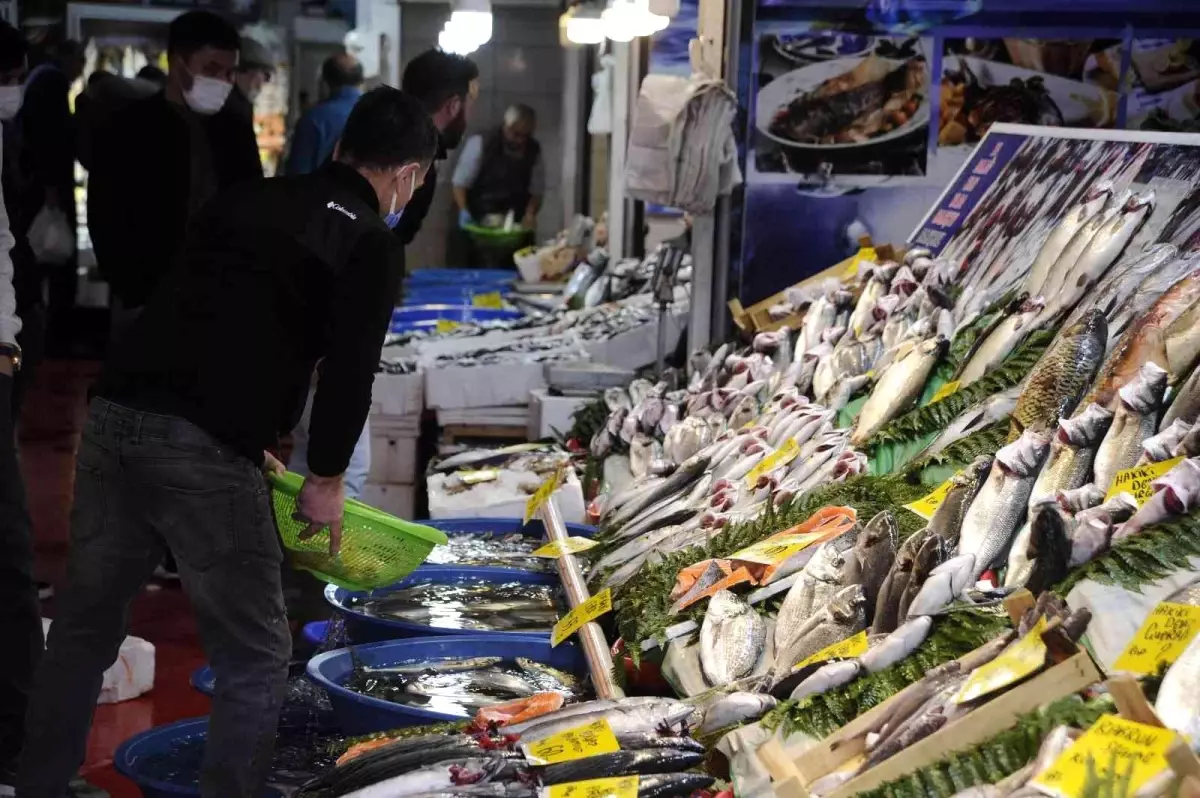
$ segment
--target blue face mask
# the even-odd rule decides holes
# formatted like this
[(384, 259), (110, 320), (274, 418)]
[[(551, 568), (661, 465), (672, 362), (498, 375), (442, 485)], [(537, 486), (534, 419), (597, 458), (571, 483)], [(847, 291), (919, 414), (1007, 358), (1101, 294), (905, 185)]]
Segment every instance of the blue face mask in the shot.
[[(404, 212), (404, 206), (397, 211), (396, 207), (398, 203), (398, 191), (394, 190), (389, 213), (385, 215), (384, 220), (385, 225), (390, 229), (394, 229), (398, 224), (402, 217)], [(415, 187), (410, 193), (404, 204), (407, 205), (415, 191)]]

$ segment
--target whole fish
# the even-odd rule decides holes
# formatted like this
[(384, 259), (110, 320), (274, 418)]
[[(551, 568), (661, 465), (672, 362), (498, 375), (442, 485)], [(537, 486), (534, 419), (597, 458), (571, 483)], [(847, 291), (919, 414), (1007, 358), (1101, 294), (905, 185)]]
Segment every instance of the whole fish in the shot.
[(859, 660), (863, 669), (870, 673), (877, 673), (907, 658), (927, 638), (932, 626), (932, 618), (923, 615), (907, 621), (890, 634), (881, 644), (871, 649), (861, 656)]
[(1178, 419), (1193, 424), (1200, 418), (1200, 368), (1197, 368), (1175, 392), (1163, 420), (1163, 425), (1169, 425)]
[(1165, 327), (1164, 334), (1167, 362), (1170, 375), (1170, 384), (1176, 385), (1183, 381), (1194, 369), (1200, 357), (1200, 300), (1196, 300)]
[(849, 334), (855, 338), (862, 337), (870, 325), (875, 321), (874, 310), (877, 303), (888, 291), (891, 277), (885, 269), (877, 269), (867, 281), (850, 317), (849, 326)]
[(493, 778), (500, 780), (501, 772), (510, 772), (509, 779), (516, 776), (515, 762), (510, 758), (495, 756), (485, 757), (485, 752), (477, 752), (475, 757), (459, 756), (396, 775), (385, 776), (373, 784), (349, 787), (344, 783), (339, 784), (336, 794), (350, 798), (409, 798), (454, 790), (458, 784), (490, 783)]
[(1134, 515), (1114, 532), (1112, 540), (1120, 540), (1138, 533), (1148, 527), (1188, 513), (1200, 504), (1200, 458), (1191, 458), (1181, 462), (1168, 472), (1151, 483), (1155, 493), (1137, 511)]
[(709, 458), (703, 451), (682, 462), (672, 475), (655, 484), (652, 488), (639, 493), (636, 498), (630, 500), (616, 511), (611, 519), (604, 519), (605, 526), (621, 527), (648, 508), (666, 499), (677, 495), (696, 480), (709, 466)]
[(1045, 304), (1042, 299), (1025, 296), (1015, 301), (1006, 314), (999, 319), (979, 336), (955, 377), (961, 383), (960, 390), (981, 378), (1000, 364), (1036, 327), (1036, 322)]
[(837, 314), (837, 307), (827, 294), (822, 294), (813, 301), (806, 312), (796, 349), (798, 353), (809, 352), (821, 342), (821, 334), (833, 324)]
[(991, 396), (966, 409), (957, 417), (920, 453), (920, 457), (929, 457), (939, 453), (949, 445), (992, 423), (1007, 418), (1015, 408), (1022, 389), (1019, 384)]
[[(1127, 254), (1115, 265), (1093, 291), (1078, 303), (1067, 319), (1066, 324), (1074, 324), (1084, 312), (1093, 308), (1101, 310), (1109, 320), (1110, 342), (1124, 331), (1125, 325), (1122, 321), (1140, 316), (1163, 292), (1177, 277), (1162, 283), (1162, 273), (1169, 270), (1164, 268), (1177, 259), (1178, 249), (1170, 244), (1155, 244), (1134, 255)], [(1139, 293), (1137, 289), (1146, 279), (1161, 285), (1152, 294), (1148, 291)]]
[(1166, 389), (1168, 376), (1166, 371), (1152, 361), (1144, 365), (1136, 378), (1118, 391), (1119, 405), (1108, 431), (1096, 454), (1094, 470), (1096, 486), (1110, 486), (1118, 471), (1134, 466), (1140, 458), (1144, 441), (1155, 433), (1163, 396)]
[(1084, 224), (1102, 209), (1114, 191), (1112, 181), (1102, 180), (1092, 185), (1081, 198), (1079, 203), (1069, 209), (1051, 231), (1038, 253), (1031, 267), (1025, 286), (1028, 294), (1035, 297), (1040, 296), (1053, 267), (1071, 240)]
[(852, 551), (853, 556), (857, 559), (858, 571), (858, 582), (863, 588), (869, 620), (871, 620), (884, 581), (895, 560), (898, 545), (899, 529), (895, 519), (891, 512), (885, 510), (876, 515), (864, 528), (857, 538)]
[(1173, 458), (1192, 428), (1187, 422), (1178, 419), (1161, 428), (1159, 433), (1148, 438), (1143, 442), (1142, 454), (1138, 461), (1137, 465), (1142, 465), (1160, 462)]
[(553, 713), (536, 717), (524, 723), (504, 726), (505, 733), (519, 735), (524, 743), (536, 742), (571, 728), (603, 718), (607, 721), (616, 735), (651, 732), (685, 722), (696, 712), (695, 707), (672, 699), (645, 697), (632, 697), (614, 701), (595, 701), (569, 705)]
[(1035, 596), (1051, 588), (1067, 576), (1072, 552), (1072, 521), (1053, 498), (1048, 498), (1035, 505), (1031, 512), (1030, 533), (1027, 555), (1031, 565), (1028, 577), (1022, 584)]
[(738, 691), (724, 696), (705, 711), (703, 721), (695, 733), (705, 735), (760, 718), (776, 706), (778, 700), (766, 694)]
[(715, 686), (725, 685), (750, 673), (761, 657), (766, 641), (766, 625), (764, 620), (750, 605), (727, 590), (721, 590), (712, 596), (701, 627), (700, 639), (701, 661), (703, 672), (709, 683)]
[(1028, 501), (1034, 482), (1048, 449), (1048, 439), (1034, 430), (1026, 430), (1018, 440), (1005, 446), (997, 453), (987, 480), (972, 503), (964, 520), (957, 554), (974, 554), (976, 559), (971, 579), (976, 579), (1005, 553), (1026, 515)]
[(1047, 436), (1054, 430), (1060, 418), (1070, 415), (1095, 377), (1104, 355), (1108, 327), (1102, 313), (1093, 309), (1074, 325), (1062, 329), (1036, 364), (1027, 378), (1013, 413), (1009, 441), (1014, 441), (1027, 429), (1039, 432)]
[(931, 535), (928, 527), (910, 536), (899, 548), (895, 562), (880, 589), (870, 630), (872, 634), (885, 634), (893, 632), (899, 624), (899, 604), (911, 578), (916, 555), (920, 547)]
[(865, 600), (861, 586), (851, 585), (838, 591), (823, 609), (824, 618), (810, 630), (795, 640), (783, 650), (776, 652), (772, 682), (777, 683), (787, 676), (795, 665), (833, 644), (846, 639), (866, 628)]
[(1132, 196), (1131, 192), (1126, 191), (1119, 193), (1112, 193), (1107, 196), (1102, 207), (1086, 219), (1078, 228), (1050, 267), (1040, 292), (1041, 296), (1051, 301), (1064, 289), (1071, 272), (1094, 238), (1107, 224), (1120, 216), (1122, 206)]
[(965, 591), (972, 586), (975, 558), (973, 554), (963, 554), (954, 557), (934, 568), (906, 609), (907, 615), (910, 619), (939, 612), (953, 602)]
[(929, 534), (942, 540), (947, 550), (952, 551), (957, 547), (962, 528), (968, 509), (985, 482), (992, 466), (992, 457), (980, 456), (964, 469), (950, 478), (951, 486), (941, 503), (934, 512), (927, 527)]
[(1200, 751), (1200, 635), (1197, 635), (1167, 671), (1159, 688), (1155, 709), (1164, 725), (1184, 736), (1194, 751)]
[(934, 569), (944, 563), (952, 550), (943, 539), (932, 534), (922, 545), (917, 553), (912, 570), (910, 579), (902, 596), (898, 608), (898, 618), (902, 620), (909, 617), (909, 607)]
[(1200, 258), (1194, 253), (1183, 257), (1172, 258), (1162, 263), (1143, 277), (1134, 290), (1110, 315), (1110, 340), (1121, 335), (1134, 321), (1148, 311), (1176, 282), (1200, 266)]
[(904, 354), (899, 356), (881, 375), (859, 415), (850, 442), (852, 446), (860, 446), (889, 422), (910, 408), (919, 398), (931, 372), (947, 349), (949, 343), (941, 336), (911, 346)]
[(810, 696), (822, 694), (852, 681), (863, 672), (863, 668), (859, 660), (844, 660), (826, 663), (798, 684), (789, 695), (790, 700), (797, 701)]
[(543, 767), (539, 774), (542, 785), (554, 785), (606, 777), (615, 774), (625, 775), (674, 773), (688, 770), (703, 761), (704, 753), (689, 749), (656, 749), (624, 750), (560, 762)]
[(1154, 191), (1147, 191), (1129, 198), (1117, 216), (1109, 220), (1097, 231), (1071, 269), (1059, 290), (1049, 296), (1049, 302), (1053, 304), (1052, 312), (1067, 312), (1103, 277), (1105, 273), (1117, 260), (1153, 212), (1155, 205)]

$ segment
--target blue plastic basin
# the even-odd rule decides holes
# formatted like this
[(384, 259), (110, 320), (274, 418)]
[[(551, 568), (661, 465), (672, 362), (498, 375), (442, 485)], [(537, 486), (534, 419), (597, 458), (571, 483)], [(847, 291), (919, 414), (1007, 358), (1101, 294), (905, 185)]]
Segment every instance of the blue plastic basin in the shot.
[(494, 269), (447, 268), (443, 269), (416, 269), (405, 278), (405, 285), (449, 283), (461, 283), (484, 284), (498, 283), (513, 284), (519, 277), (513, 269)]
[(215, 674), (210, 666), (206, 665), (195, 670), (190, 677), (189, 682), (192, 687), (203, 694), (211, 697), (215, 695)]
[(325, 642), (328, 632), (329, 621), (314, 621), (305, 625), (302, 630), (302, 636), (304, 640), (315, 646), (319, 646)]
[[(208, 718), (202, 717), (156, 727), (141, 733), (123, 742), (114, 753), (114, 766), (119, 773), (137, 784), (144, 798), (176, 798), (180, 796), (200, 796), (199, 786), (176, 784), (163, 781), (143, 772), (146, 757), (159, 756), (170, 753), (175, 743), (206, 737)], [(263, 798), (280, 798), (281, 793), (275, 790), (266, 790)]]
[[(520, 657), (531, 659), (565, 671), (581, 675), (586, 673), (586, 663), (579, 649), (571, 642), (552, 648), (545, 637), (511, 634), (505, 638), (472, 635), (417, 638), (354, 647), (354, 654), (366, 666), (381, 667), (408, 662), (495, 656), (510, 660)], [(339, 727), (348, 735), (357, 735), (410, 726), (458, 720), (463, 718), (399, 704), (357, 693), (343, 686), (353, 670), (350, 649), (340, 649), (316, 656), (308, 664), (308, 676), (327, 690)]]
[(475, 307), (470, 305), (446, 304), (430, 304), (426, 305), (407, 306), (394, 309), (390, 329), (395, 334), (421, 329), (434, 327), (440, 319), (457, 322), (470, 322), (500, 320), (511, 320), (521, 318), (524, 314), (516, 310)]
[[(432, 626), (394, 619), (374, 617), (346, 603), (353, 598), (361, 598), (370, 594), (362, 592), (354, 592), (328, 584), (324, 592), (325, 600), (344, 617), (348, 639), (355, 644), (370, 643), (416, 637), (441, 636), (461, 636), (468, 633), (474, 637), (503, 639), (525, 637), (548, 639), (549, 630), (544, 635), (525, 632), (501, 631), (487, 632)], [(449, 583), (472, 582), (543, 584), (559, 582), (555, 574), (538, 574), (520, 570), (447, 566), (423, 566), (396, 584), (374, 591), (371, 595), (378, 595), (416, 584), (431, 582)]]
[[(511, 518), (464, 518), (422, 521), (421, 523), (442, 531), (449, 537), (458, 534), (462, 534), (507, 536), (516, 533), (539, 539), (545, 539), (545, 529), (541, 520), (535, 518), (525, 525), (521, 519)], [(597, 531), (595, 527), (568, 523), (566, 527), (569, 536), (593, 538)], [(443, 565), (428, 563), (420, 566), (417, 571), (440, 569), (461, 569), (463, 566)], [(512, 569), (490, 566), (469, 566), (478, 571), (496, 571), (503, 574), (522, 569)]]

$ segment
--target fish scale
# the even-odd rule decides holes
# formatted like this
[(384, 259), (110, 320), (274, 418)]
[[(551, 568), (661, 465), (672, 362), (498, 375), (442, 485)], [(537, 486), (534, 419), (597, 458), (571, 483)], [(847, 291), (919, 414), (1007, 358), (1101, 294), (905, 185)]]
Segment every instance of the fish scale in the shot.
[(1079, 322), (1060, 331), (1054, 340), (1032, 369), (1012, 414), (1009, 442), (1014, 442), (1027, 429), (1047, 434), (1056, 427), (1058, 420), (1072, 412), (1095, 377), (1104, 355), (1107, 338), (1107, 324), (1104, 316), (1098, 309), (1086, 312)]

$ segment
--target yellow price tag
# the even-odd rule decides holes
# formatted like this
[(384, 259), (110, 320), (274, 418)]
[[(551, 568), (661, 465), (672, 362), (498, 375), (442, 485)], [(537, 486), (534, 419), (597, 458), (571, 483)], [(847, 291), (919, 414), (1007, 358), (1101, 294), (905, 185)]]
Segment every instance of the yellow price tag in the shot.
[(447, 319), (438, 319), (436, 322), (436, 330), (439, 334), (448, 333), (458, 328), (461, 325), (455, 321)]
[(859, 657), (868, 650), (867, 632), (864, 630), (848, 638), (833, 644), (806, 658), (793, 667), (793, 672), (811, 664), (833, 659)]
[(794, 438), (789, 438), (780, 448), (765, 457), (747, 474), (746, 479), (748, 485), (753, 488), (761, 476), (770, 472), (779, 467), (789, 463), (799, 454), (800, 446)]
[(930, 404), (936, 403), (958, 391), (961, 385), (961, 381), (957, 380), (953, 380), (942, 385), (935, 393), (930, 400)]
[(535, 550), (532, 554), (537, 557), (556, 559), (564, 554), (573, 554), (588, 550), (598, 545), (596, 541), (583, 537), (572, 536), (562, 541), (552, 541)]
[(852, 278), (857, 276), (860, 265), (864, 262), (876, 262), (878, 258), (876, 250), (871, 247), (862, 247), (853, 257), (851, 262), (844, 272), (844, 278)]
[(1162, 602), (1156, 606), (1114, 664), (1115, 669), (1137, 674), (1154, 674), (1161, 664), (1173, 664), (1200, 631), (1200, 607), (1168, 602)]
[(498, 309), (504, 309), (504, 302), (500, 292), (490, 292), (488, 293), (474, 295), (472, 298), (472, 305), (476, 307)]
[(1040, 635), (1046, 629), (1046, 621), (1043, 616), (1024, 637), (1007, 648), (995, 659), (975, 670), (954, 698), (955, 702), (961, 704), (989, 694), (1024, 678), (1038, 670), (1044, 665), (1047, 652)]
[(550, 786), (546, 793), (547, 798), (636, 798), (639, 787), (639, 777), (635, 775), (604, 778), (559, 784)]
[(532, 765), (546, 765), (620, 751), (618, 742), (607, 720), (602, 718), (593, 722), (574, 727), (532, 743), (522, 743), (521, 747)]
[(569, 612), (554, 625), (552, 632), (551, 643), (552, 647), (559, 645), (577, 631), (585, 624), (611, 611), (611, 589), (606, 587), (603, 591), (591, 597)]
[(526, 524), (535, 516), (542, 506), (559, 487), (563, 478), (563, 473), (560, 467), (550, 477), (545, 480), (527, 501), (523, 520)]
[(1135, 499), (1139, 507), (1152, 497), (1154, 492), (1151, 485), (1152, 481), (1164, 475), (1185, 459), (1183, 456), (1156, 463), (1134, 467), (1117, 472), (1105, 498), (1106, 502), (1122, 492), (1131, 494)]
[(1117, 783), (1122, 785), (1121, 795), (1133, 795), (1152, 778), (1169, 768), (1166, 754), (1176, 736), (1172, 730), (1145, 725), (1116, 716), (1107, 715), (1101, 717), (1077, 740), (1060, 755), (1051, 766), (1029, 782), (1061, 798), (1075, 798), (1094, 793), (1095, 785), (1087, 792), (1089, 770), (1098, 778), (1106, 780), (1115, 777)]
[(767, 565), (775, 565), (785, 561), (798, 552), (827, 537), (827, 533), (815, 532), (813, 533), (776, 535), (732, 554), (730, 559), (757, 563)]
[(953, 486), (953, 477), (939, 486), (932, 492), (924, 497), (903, 506), (926, 520), (930, 520)]

